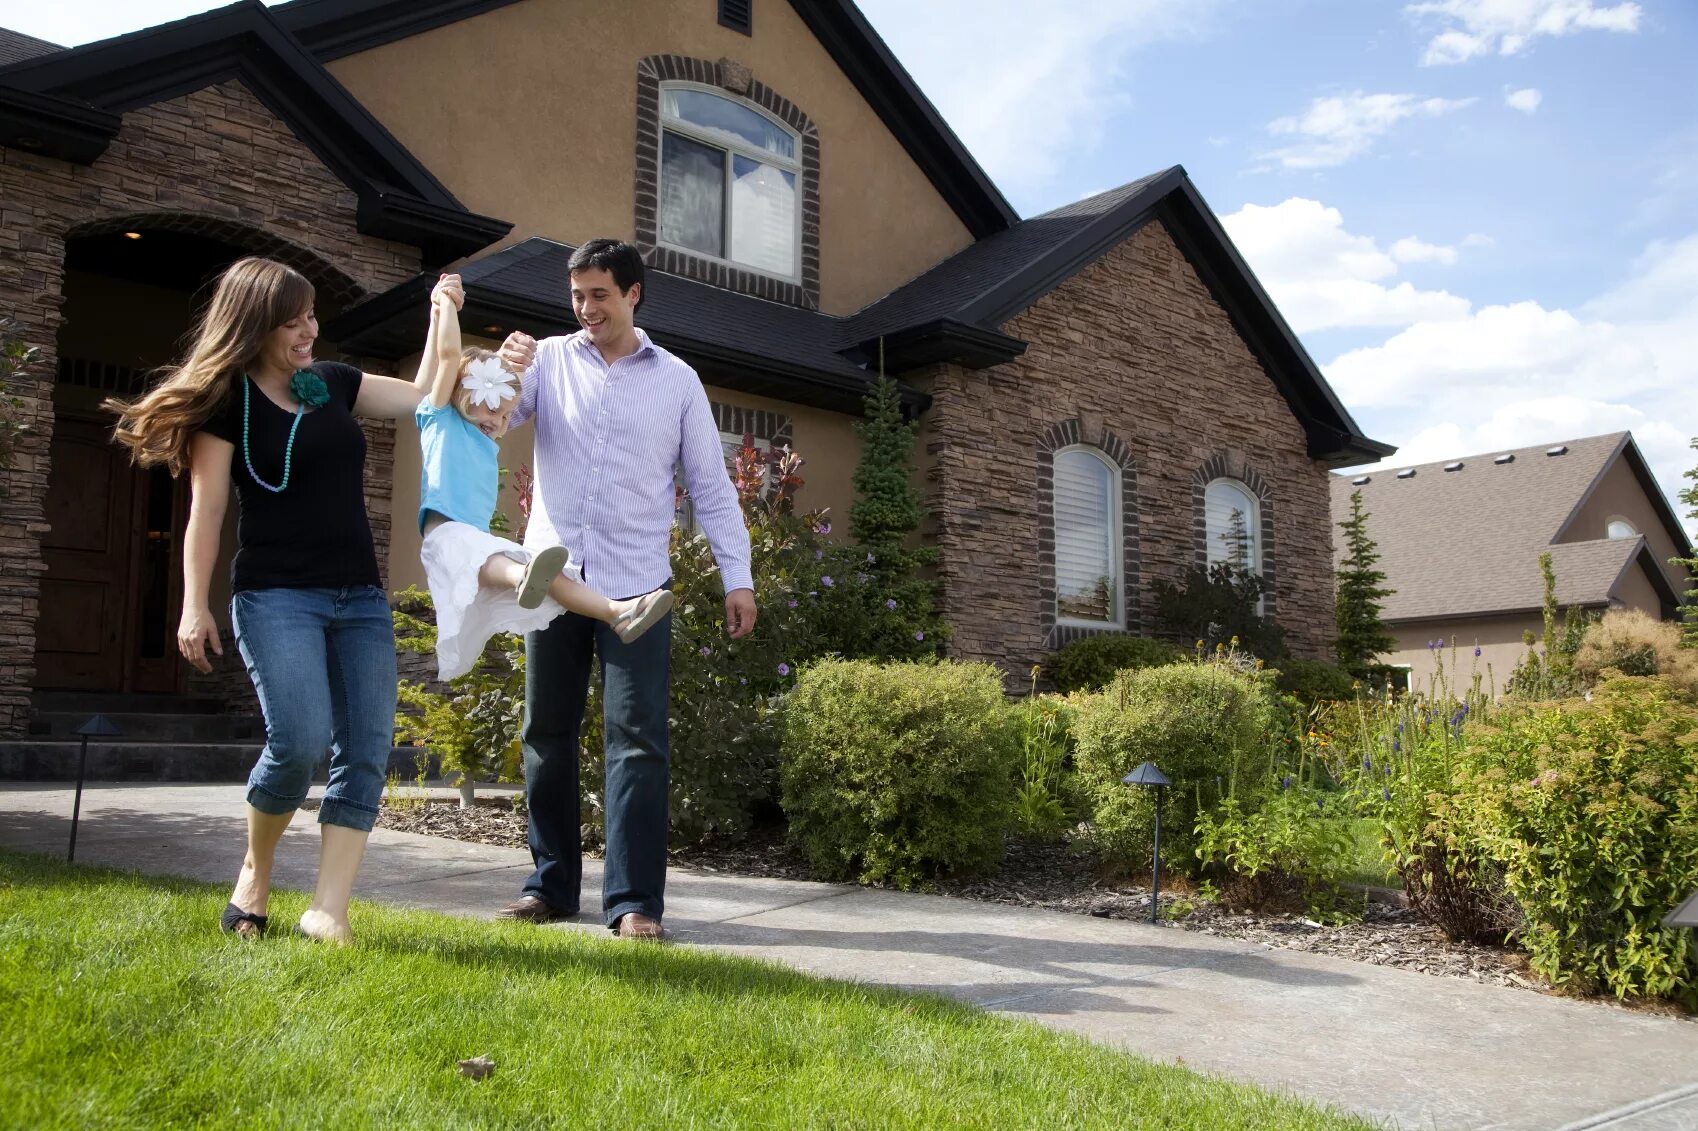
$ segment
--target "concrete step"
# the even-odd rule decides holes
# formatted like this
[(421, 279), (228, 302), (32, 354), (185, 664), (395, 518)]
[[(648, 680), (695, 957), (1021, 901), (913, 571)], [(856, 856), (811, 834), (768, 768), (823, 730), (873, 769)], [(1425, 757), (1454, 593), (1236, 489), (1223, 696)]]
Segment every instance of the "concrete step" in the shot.
[(153, 713), (174, 714), (220, 714), (226, 709), (223, 699), (208, 696), (90, 691), (37, 691), (31, 697), (32, 706), (37, 713), (80, 712), (84, 718), (96, 713), (107, 714)]
[[(260, 716), (189, 713), (128, 712), (104, 714), (105, 719), (119, 730), (118, 738), (130, 741), (170, 741), (184, 743), (246, 741), (263, 742), (264, 724)], [(91, 716), (78, 711), (38, 711), (28, 723), (29, 736), (46, 738), (77, 737), (75, 733)]]
[[(213, 782), (243, 782), (247, 778), (263, 747), (263, 743), (217, 742), (184, 743), (119, 740), (89, 742), (86, 779), (92, 781)], [(47, 740), (0, 741), (0, 781), (75, 781), (81, 740)], [(397, 747), (392, 750), (387, 769), (405, 779), (415, 778), (423, 758), (428, 777), (438, 776), (437, 758), (416, 747)], [(327, 759), (315, 769), (314, 781), (323, 781), (326, 775)]]

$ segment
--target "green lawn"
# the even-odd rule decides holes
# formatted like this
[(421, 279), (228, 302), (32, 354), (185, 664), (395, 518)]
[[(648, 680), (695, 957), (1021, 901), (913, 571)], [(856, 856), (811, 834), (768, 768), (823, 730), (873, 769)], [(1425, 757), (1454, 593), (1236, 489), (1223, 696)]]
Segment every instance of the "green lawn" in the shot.
[[(635, 945), (586, 934), (355, 905), (360, 947), (336, 950), (280, 934), (256, 944), (240, 944), (215, 933), (225, 890), (195, 883), (139, 877), (0, 851), (0, 1125), (35, 1128), (238, 1127), (963, 1127), (1362, 1128), (1370, 1125), (1168, 1065), (1155, 1065), (1033, 1026), (995, 1018), (943, 1000), (812, 979), (776, 967), (683, 949)], [(455, 1061), (483, 1054), (498, 1065), (493, 1076), (477, 1082), (458, 1075)], [(278, 892), (271, 907), (275, 923), (298, 917), (304, 896)]]

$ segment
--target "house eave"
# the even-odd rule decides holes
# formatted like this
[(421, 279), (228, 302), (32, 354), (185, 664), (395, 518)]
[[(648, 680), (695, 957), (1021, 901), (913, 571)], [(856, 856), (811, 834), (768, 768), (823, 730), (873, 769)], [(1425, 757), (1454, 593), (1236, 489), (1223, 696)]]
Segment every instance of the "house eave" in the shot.
[(56, 158), (80, 165), (90, 165), (104, 153), (122, 125), (122, 116), (58, 97), (0, 86), (0, 145)]
[(945, 317), (860, 343), (853, 352), (876, 370), (881, 357), (888, 372), (899, 373), (942, 362), (958, 364), (970, 370), (984, 369), (1013, 360), (1025, 353), (1027, 342), (1000, 332)]

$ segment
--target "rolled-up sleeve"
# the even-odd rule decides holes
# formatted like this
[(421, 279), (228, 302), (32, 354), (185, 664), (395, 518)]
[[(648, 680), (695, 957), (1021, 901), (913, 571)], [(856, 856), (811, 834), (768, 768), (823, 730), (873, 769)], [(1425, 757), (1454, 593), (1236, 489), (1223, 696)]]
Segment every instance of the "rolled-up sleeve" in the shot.
[(698, 385), (687, 401), (681, 425), (680, 454), (685, 486), (693, 501), (696, 519), (709, 541), (726, 593), (739, 589), (753, 589), (750, 539), (735, 489), (727, 471), (718, 432), (705, 391)]

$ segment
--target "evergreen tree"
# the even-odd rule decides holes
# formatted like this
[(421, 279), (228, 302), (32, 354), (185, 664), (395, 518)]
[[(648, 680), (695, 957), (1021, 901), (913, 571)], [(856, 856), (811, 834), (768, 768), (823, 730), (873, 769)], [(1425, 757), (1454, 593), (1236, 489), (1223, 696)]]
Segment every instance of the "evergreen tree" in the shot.
[(1368, 512), (1364, 510), (1360, 490), (1352, 493), (1350, 517), (1338, 524), (1344, 535), (1346, 551), (1337, 573), (1335, 650), (1340, 667), (1359, 678), (1365, 678), (1375, 657), (1395, 649), (1396, 641), (1381, 619), (1382, 600), (1396, 592), (1384, 586), (1386, 575), (1375, 566), (1380, 557), (1375, 543), (1367, 531)]
[(860, 460), (852, 479), (857, 497), (849, 509), (850, 533), (854, 542), (875, 555), (880, 573), (910, 565), (908, 541), (919, 528), (923, 515), (919, 494), (913, 484), (913, 452), (919, 421), (903, 419), (897, 383), (882, 372), (864, 399), (865, 417), (853, 427), (862, 444)]
[[(1688, 586), (1681, 609), (1682, 619), (1683, 645), (1698, 648), (1698, 552), (1693, 557), (1673, 559), (1674, 563), (1683, 566), (1688, 572)], [(1698, 523), (1698, 465), (1684, 473), (1684, 477), (1692, 481), (1692, 485), (1680, 493), (1679, 499), (1691, 508), (1687, 513), (1687, 518)], [(1693, 449), (1698, 451), (1698, 437), (1690, 441)]]

